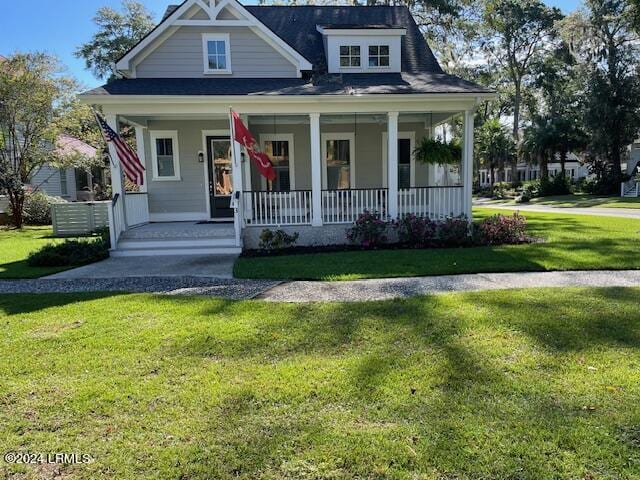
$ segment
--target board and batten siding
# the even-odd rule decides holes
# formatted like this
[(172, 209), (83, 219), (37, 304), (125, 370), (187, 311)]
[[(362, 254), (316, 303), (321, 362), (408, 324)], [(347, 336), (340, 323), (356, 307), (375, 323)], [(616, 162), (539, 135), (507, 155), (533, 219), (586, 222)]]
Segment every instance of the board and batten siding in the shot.
[[(296, 67), (281, 54), (247, 27), (220, 28), (206, 27), (181, 27), (136, 65), (136, 78), (225, 78), (229, 77), (244, 78), (285, 78), (298, 76)], [(231, 74), (205, 74), (202, 34), (230, 34)]]

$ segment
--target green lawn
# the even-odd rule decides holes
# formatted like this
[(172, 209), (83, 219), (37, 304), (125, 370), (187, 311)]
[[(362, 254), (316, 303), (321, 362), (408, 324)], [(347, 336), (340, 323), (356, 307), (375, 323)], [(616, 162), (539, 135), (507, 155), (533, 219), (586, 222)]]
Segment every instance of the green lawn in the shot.
[(51, 227), (37, 227), (29, 226), (19, 230), (4, 228), (0, 228), (0, 279), (35, 278), (65, 270), (65, 267), (31, 267), (27, 265), (26, 259), (31, 252), (38, 250), (43, 246), (49, 243), (62, 241), (52, 237), (52, 231)]
[[(600, 208), (629, 208), (636, 209), (640, 208), (640, 197), (635, 198), (631, 197), (624, 197), (598, 196), (582, 194), (574, 194), (572, 195), (552, 196), (546, 197), (534, 198), (527, 205), (545, 205), (566, 208), (570, 207), (577, 208), (597, 207)], [(496, 200), (492, 203), (505, 203), (504, 200)], [(517, 204), (512, 200), (506, 202), (510, 204)]]
[(0, 295), (0, 403), (0, 451), (88, 453), (95, 461), (85, 465), (49, 466), (0, 465), (1, 478), (130, 479), (354, 479), (640, 479), (640, 289), (552, 289), (453, 294), (407, 300), (353, 304), (292, 305), (144, 295)]
[[(635, 219), (547, 213), (521, 212), (527, 217), (529, 234), (546, 239), (544, 243), (511, 246), (440, 249), (363, 251), (267, 257), (239, 258), (235, 265), (234, 272), (237, 277), (247, 278), (347, 280), (355, 279), (488, 272), (531, 271), (583, 269), (640, 269), (640, 221)], [(495, 213), (510, 214), (504, 210), (474, 209), (475, 218), (480, 218)]]

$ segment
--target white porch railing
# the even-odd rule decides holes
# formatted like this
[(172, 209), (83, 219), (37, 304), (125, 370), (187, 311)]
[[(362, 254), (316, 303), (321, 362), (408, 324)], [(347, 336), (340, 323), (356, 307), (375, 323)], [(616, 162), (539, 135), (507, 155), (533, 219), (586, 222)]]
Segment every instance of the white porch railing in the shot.
[(312, 194), (310, 190), (299, 190), (286, 192), (254, 191), (243, 193), (243, 206), (244, 220), (247, 225), (254, 226), (305, 225), (311, 224), (312, 218)]
[(126, 229), (124, 205), (124, 201), (122, 201), (120, 194), (116, 193), (109, 205), (108, 211), (109, 219), (110, 235), (111, 247), (112, 249), (116, 248), (120, 236)]
[(432, 219), (442, 219), (449, 216), (458, 216), (464, 214), (464, 201), (463, 194), (464, 188), (461, 186), (451, 186), (445, 187), (435, 186), (433, 187), (419, 187), (399, 190), (398, 195), (398, 210), (399, 216), (410, 214), (414, 214), (420, 216), (427, 216)]
[(352, 223), (357, 220), (358, 216), (366, 210), (372, 212), (377, 212), (385, 219), (388, 211), (388, 192), (386, 188), (379, 188), (377, 189), (328, 190), (322, 191), (322, 219), (324, 224), (329, 224)]
[(124, 195), (126, 211), (126, 222), (129, 227), (138, 225), (149, 222), (149, 215), (148, 196), (146, 192), (131, 192)]

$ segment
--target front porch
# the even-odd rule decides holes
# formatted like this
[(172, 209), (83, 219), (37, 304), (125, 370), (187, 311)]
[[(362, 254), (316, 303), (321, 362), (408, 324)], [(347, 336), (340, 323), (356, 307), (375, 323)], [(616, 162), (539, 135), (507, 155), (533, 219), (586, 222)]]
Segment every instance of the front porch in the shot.
[[(343, 225), (342, 231), (365, 211), (376, 211), (386, 220), (412, 214), (438, 219), (463, 215), (471, 218), (471, 177), (473, 130), (472, 108), (461, 111), (438, 110), (416, 111), (414, 104), (413, 111), (403, 112), (242, 114), (242, 119), (273, 163), (278, 176), (272, 183), (260, 176), (239, 144), (231, 141), (228, 115), (195, 115), (188, 118), (167, 113), (106, 115), (113, 129), (125, 123), (135, 128), (138, 155), (147, 168), (145, 185), (134, 193), (114, 184), (114, 200), (109, 211), (114, 251), (129, 250), (131, 254), (165, 249), (167, 240), (133, 238), (143, 225), (151, 232), (154, 224), (163, 223), (163, 230), (182, 231), (180, 239), (172, 238), (172, 248), (219, 248), (198, 237), (190, 221), (229, 222), (219, 230), (225, 232), (224, 253), (240, 251), (246, 231), (267, 228), (305, 229), (304, 242), (315, 243), (324, 236), (321, 230)], [(413, 154), (422, 138), (449, 138), (455, 135), (462, 141), (462, 153), (459, 163), (445, 166), (422, 163)], [(332, 241), (345, 242), (346, 238), (330, 235)], [(115, 178), (121, 178), (117, 165), (113, 165)], [(145, 246), (135, 249), (132, 239)]]

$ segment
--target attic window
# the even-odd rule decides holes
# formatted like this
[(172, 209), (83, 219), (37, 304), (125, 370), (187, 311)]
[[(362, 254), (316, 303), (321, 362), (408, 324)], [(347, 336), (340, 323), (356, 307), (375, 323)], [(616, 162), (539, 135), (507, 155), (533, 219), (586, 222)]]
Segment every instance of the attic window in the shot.
[(368, 47), (369, 61), (369, 67), (389, 67), (390, 63), (389, 50), (389, 45), (373, 45)]
[(229, 34), (203, 34), (204, 74), (231, 74), (231, 63), (229, 41)]
[(340, 48), (340, 67), (361, 67), (360, 46), (349, 46), (342, 45)]

